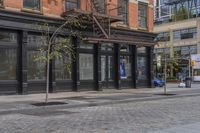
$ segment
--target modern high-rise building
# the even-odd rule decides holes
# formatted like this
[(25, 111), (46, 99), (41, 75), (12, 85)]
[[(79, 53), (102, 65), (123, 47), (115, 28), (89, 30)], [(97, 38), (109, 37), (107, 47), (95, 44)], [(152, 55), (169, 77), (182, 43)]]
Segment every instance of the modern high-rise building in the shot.
[[(179, 58), (181, 59), (177, 61), (178, 67), (179, 65), (179, 70), (175, 71), (174, 69), (173, 74), (169, 72), (168, 71), (168, 76), (172, 76), (176, 78), (183, 78), (189, 76), (189, 65), (188, 58), (189, 60), (191, 54), (200, 54), (200, 26), (200, 18), (199, 20), (200, 12), (200, 0), (156, 0), (154, 4), (154, 10), (155, 14), (154, 19), (154, 32), (158, 34), (157, 38), (158, 44), (155, 48), (155, 55), (157, 59), (157, 60), (166, 53), (168, 58)], [(163, 72), (163, 67), (160, 66), (155, 64), (155, 70), (158, 74)], [(191, 68), (191, 75), (200, 75), (200, 70), (196, 69), (193, 73)]]
[[(72, 64), (70, 72), (66, 72), (64, 65), (65, 59), (59, 60), (52, 60), (50, 64), (50, 78), (49, 82), (50, 88), (49, 92), (66, 91), (101, 90), (111, 88), (119, 89), (122, 88), (130, 88), (151, 87), (153, 75), (152, 72), (152, 52), (155, 44), (154, 39), (156, 35), (153, 32), (153, 0), (0, 0), (0, 87), (0, 93), (17, 93), (22, 94), (40, 92), (45, 91), (46, 69), (46, 63), (34, 60), (34, 56), (42, 54), (37, 50), (44, 46), (42, 39), (41, 30), (37, 29), (37, 25), (47, 24), (57, 26), (65, 22), (65, 18), (72, 17), (83, 19), (87, 29), (79, 29), (84, 39), (72, 37), (72, 43), (75, 59), (68, 63)], [(61, 36), (69, 33), (62, 32)]]
[(164, 23), (175, 21), (179, 20), (192, 18), (200, 16), (200, 0), (154, 0), (154, 10), (155, 20), (155, 24)]

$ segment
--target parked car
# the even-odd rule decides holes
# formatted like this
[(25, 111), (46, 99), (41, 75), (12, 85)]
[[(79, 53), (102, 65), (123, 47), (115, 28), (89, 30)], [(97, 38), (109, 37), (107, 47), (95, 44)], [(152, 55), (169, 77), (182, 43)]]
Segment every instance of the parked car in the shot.
[(155, 87), (162, 87), (166, 84), (165, 83), (162, 79), (156, 78), (154, 78), (153, 82)]

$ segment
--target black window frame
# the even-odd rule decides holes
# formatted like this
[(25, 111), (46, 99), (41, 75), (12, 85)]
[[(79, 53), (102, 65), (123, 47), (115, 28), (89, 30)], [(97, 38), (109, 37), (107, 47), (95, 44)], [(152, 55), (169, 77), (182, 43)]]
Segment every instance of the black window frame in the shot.
[[(68, 56), (64, 55), (64, 52), (63, 55), (59, 58), (52, 59), (53, 62), (55, 66), (55, 71), (54, 69), (55, 73), (54, 72), (55, 76), (55, 80), (56, 82), (63, 81), (72, 81), (72, 76), (73, 78), (72, 74), (72, 70), (73, 72), (72, 67), (73, 59), (71, 58), (73, 58), (71, 54)], [(63, 66), (60, 67), (62, 67), (60, 71), (65, 71), (63, 70), (65, 69), (69, 69), (65, 72), (62, 73), (66, 74), (70, 74), (66, 76), (70, 76), (66, 78), (61, 78), (57, 77), (57, 71), (59, 71), (57, 68), (59, 68), (56, 63), (61, 63), (59, 64)], [(72, 47), (72, 38), (68, 36), (64, 36), (60, 35), (56, 38), (59, 42), (59, 39), (63, 39), (67, 37), (69, 40), (70, 38), (70, 44)], [(70, 66), (65, 65), (67, 64), (70, 63)], [(58, 62), (62, 60), (61, 59), (65, 62)], [(70, 67), (68, 68), (64, 68), (65, 66)], [(63, 59), (64, 58), (66, 59)], [(69, 70), (71, 71), (68, 71)]]
[(0, 0), (0, 7), (3, 7), (4, 5), (4, 0)]
[(119, 4), (118, 13), (119, 17), (121, 15), (123, 18), (123, 24), (129, 25), (129, 18), (128, 20), (129, 16), (128, 18), (129, 12), (129, 6), (128, 8), (129, 1), (127, 0), (118, 0), (118, 6)]
[[(146, 29), (148, 28), (148, 4), (143, 2), (138, 2), (138, 24), (139, 28)], [(145, 7), (145, 11), (144, 10), (145, 14), (146, 15), (142, 15), (141, 11), (140, 12), (140, 8), (142, 11), (144, 8), (141, 7)], [(143, 26), (142, 22), (144, 22), (140, 19), (143, 18), (145, 21), (145, 26)]]
[(0, 80), (0, 82), (9, 81), (15, 82), (15, 81), (19, 80), (19, 71), (18, 71), (20, 66), (19, 63), (19, 35), (17, 31), (10, 30), (0, 29), (0, 32), (11, 34), (15, 34), (16, 36), (15, 41), (11, 40), (0, 40), (0, 49), (10, 49), (14, 50), (15, 48), (16, 52), (16, 66), (15, 79), (10, 79)]
[[(65, 9), (66, 11), (69, 11), (74, 9), (79, 9), (80, 8), (80, 0), (65, 0)], [(69, 4), (72, 4), (72, 5)], [(72, 6), (73, 5), (73, 6)]]
[[(95, 52), (94, 54), (95, 50), (94, 52), (95, 48), (95, 44), (88, 43), (81, 41), (79, 41), (77, 45), (78, 59), (79, 57), (78, 61), (78, 63), (79, 69), (78, 67), (79, 71), (79, 79), (81, 82), (94, 81), (95, 77), (95, 63), (94, 65), (95, 59)], [(79, 56), (82, 54), (91, 55), (92, 55), (93, 61), (92, 59), (93, 63), (92, 70), (93, 72), (92, 77), (93, 75), (93, 79), (81, 79), (80, 72), (81, 71), (80, 68), (80, 60)]]
[[(41, 11), (41, 0), (34, 0), (34, 5), (36, 6), (32, 7), (26, 5), (27, 3), (25, 2), (30, 2), (30, 0), (23, 0), (23, 8), (26, 9), (36, 11)], [(37, 3), (37, 7), (36, 5)], [(35, 7), (36, 7), (36, 8), (35, 9)]]
[[(125, 59), (129, 58), (130, 63), (129, 61), (130, 65), (130, 74), (129, 72), (130, 76), (130, 77), (125, 78), (121, 78), (121, 77), (120, 75), (120, 80), (124, 81), (127, 80), (132, 80), (133, 77), (132, 72), (133, 70), (131, 66), (132, 64), (132, 49), (131, 45), (127, 44), (121, 44), (119, 45), (120, 59), (119, 59), (120, 61), (123, 57), (123, 59), (127, 58)], [(127, 72), (126, 74), (128, 75)]]
[[(44, 73), (43, 77), (45, 78), (40, 79), (42, 78), (34, 79), (29, 79), (29, 70), (28, 72), (29, 68), (29, 64), (28, 66), (29, 60), (29, 52), (30, 54), (36, 52), (37, 52), (41, 54), (42, 52), (41, 53), (40, 48), (47, 48), (47, 45), (43, 45), (41, 41), (40, 43), (42, 44), (36, 45), (36, 43), (38, 42), (34, 43), (30, 42), (29, 41), (30, 38), (28, 37), (32, 37), (35, 36), (36, 41), (39, 41), (36, 39), (39, 37), (45, 37), (41, 34), (35, 33), (34, 32), (30, 32), (29, 34), (28, 32), (27, 48), (27, 81), (30, 82), (45, 82), (46, 80), (46, 68), (47, 64), (45, 63), (43, 61), (42, 64), (44, 63), (45, 65), (44, 64), (44, 68), (40, 68), (43, 69)], [(44, 53), (42, 54), (46, 54), (48, 53)], [(35, 61), (33, 62), (37, 62), (39, 61)]]
[(197, 28), (195, 27), (191, 27), (193, 28), (188, 28), (184, 29), (174, 30), (173, 33), (174, 40), (180, 40), (187, 39), (196, 38), (197, 36)]
[[(146, 80), (144, 81), (148, 80), (149, 76), (148, 78), (148, 75), (144, 75), (147, 76), (143, 79), (144, 78), (139, 78), (139, 71), (138, 66), (139, 68), (138, 63), (138, 58), (141, 58), (139, 57), (144, 58), (145, 58), (145, 65), (144, 63), (145, 67), (145, 72), (148, 72), (148, 52), (147, 54), (148, 50), (146, 46), (141, 46), (143, 47), (137, 47), (137, 56), (136, 54), (137, 58), (137, 63), (136, 61), (137, 65), (136, 64), (137, 68), (136, 66), (137, 74), (137, 80)], [(140, 48), (144, 48), (144, 50), (139, 50)]]

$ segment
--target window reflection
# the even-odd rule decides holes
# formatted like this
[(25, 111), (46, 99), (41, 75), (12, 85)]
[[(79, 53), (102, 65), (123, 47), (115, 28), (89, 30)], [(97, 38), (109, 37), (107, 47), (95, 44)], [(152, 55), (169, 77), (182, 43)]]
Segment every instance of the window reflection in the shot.
[(17, 50), (13, 48), (8, 48), (10, 49), (4, 48), (6, 49), (0, 49), (0, 80), (16, 80), (16, 75), (17, 59)]
[(71, 78), (71, 64), (70, 66), (71, 62), (71, 58), (69, 57), (62, 57), (60, 58), (55, 60), (55, 70), (56, 80), (70, 80)]
[(123, 79), (130, 79), (131, 77), (131, 61), (129, 56), (120, 56), (120, 78)]
[(141, 47), (137, 48), (137, 53), (140, 54), (146, 54), (146, 47)]
[(23, 4), (24, 8), (25, 8), (33, 10), (40, 10), (40, 0), (23, 0)]
[(93, 54), (79, 54), (79, 66), (80, 80), (93, 80)]
[(1, 31), (0, 34), (0, 41), (7, 42), (17, 43), (17, 34), (16, 33), (6, 32)]
[(139, 27), (143, 28), (147, 28), (147, 4), (140, 2), (139, 1), (138, 8), (138, 15)]
[(27, 61), (27, 67), (28, 71), (27, 74), (28, 80), (45, 80), (46, 78), (46, 63), (43, 61), (39, 60), (35, 60), (36, 57), (46, 56), (46, 52), (39, 51), (38, 49), (45, 45), (46, 38), (42, 36), (38, 35), (28, 35), (28, 44)]
[(66, 4), (66, 10), (68, 11), (73, 9), (77, 9), (78, 7), (79, 0), (67, 0), (65, 4)]
[(121, 45), (120, 48), (120, 52), (129, 52), (129, 45)]
[(146, 63), (147, 65), (146, 57), (138, 56), (137, 61), (137, 75), (138, 79), (142, 80), (146, 80), (147, 78), (147, 67)]
[[(13, 32), (4, 31), (0, 31), (0, 80), (16, 80), (17, 78), (16, 74), (17, 64), (17, 34)], [(7, 47), (8, 46), (10, 47)]]
[(114, 48), (113, 44), (109, 43), (102, 43), (101, 46), (101, 50), (104, 51), (113, 51), (114, 49)]
[(80, 46), (81, 49), (93, 49), (93, 46), (95, 45), (91, 44), (81, 43)]
[(35, 61), (34, 59), (35, 55), (36, 57), (43, 56), (44, 56), (45, 53), (41, 53), (40, 51), (28, 51), (27, 66), (28, 64), (28, 80), (45, 80), (46, 78), (46, 71), (45, 73), (46, 63), (43, 61)]

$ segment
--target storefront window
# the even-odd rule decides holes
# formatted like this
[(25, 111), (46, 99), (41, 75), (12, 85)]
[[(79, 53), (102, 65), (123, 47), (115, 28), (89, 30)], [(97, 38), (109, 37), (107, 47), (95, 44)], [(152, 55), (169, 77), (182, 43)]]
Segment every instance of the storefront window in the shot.
[(1, 31), (0, 34), (0, 41), (6, 42), (17, 43), (17, 34), (16, 33), (6, 32)]
[(137, 48), (137, 53), (140, 54), (146, 54), (146, 47), (141, 47)]
[(39, 57), (40, 56), (44, 56), (45, 53), (41, 53), (40, 51), (28, 51), (27, 66), (28, 64), (28, 80), (45, 80), (46, 78), (46, 70), (45, 72), (46, 68), (45, 70), (46, 66), (46, 63), (43, 61), (35, 61), (34, 58), (35, 56)]
[(55, 60), (55, 70), (56, 80), (70, 80), (71, 78), (71, 64), (70, 66), (71, 62), (71, 58), (63, 57), (60, 58)]
[(17, 60), (17, 50), (14, 48), (0, 48), (0, 80), (16, 80), (16, 76)]
[(89, 44), (81, 43), (80, 46), (81, 49), (93, 49), (93, 44)]
[(138, 56), (137, 59), (137, 76), (139, 80), (146, 80), (147, 78), (147, 61), (145, 56)]
[(0, 80), (16, 80), (17, 78), (16, 74), (17, 66), (17, 34), (15, 32), (1, 31), (0, 32)]
[(28, 9), (35, 10), (40, 10), (40, 0), (23, 0), (23, 7)]
[(128, 56), (120, 56), (120, 78), (123, 79), (130, 79), (131, 77), (131, 64), (130, 57)]
[(120, 50), (120, 52), (129, 52), (129, 45), (121, 45)]
[(39, 48), (39, 47), (47, 45), (46, 38), (45, 36), (33, 35), (28, 35), (28, 47), (30, 47)]
[(107, 81), (105, 80), (112, 81), (114, 78), (114, 71), (113, 60), (113, 56), (107, 55), (102, 55), (101, 58), (101, 81)]
[(40, 48), (45, 46), (46, 44), (46, 38), (42, 36), (38, 35), (28, 35), (28, 43), (27, 60), (27, 66), (28, 70), (27, 74), (28, 80), (45, 80), (46, 78), (46, 65), (45, 61), (37, 60), (34, 59), (37, 57), (46, 56), (46, 52), (43, 52), (39, 50)]
[(79, 66), (80, 80), (92, 80), (94, 79), (93, 72), (94, 74), (93, 70), (94, 72), (93, 67), (93, 54), (79, 54)]

